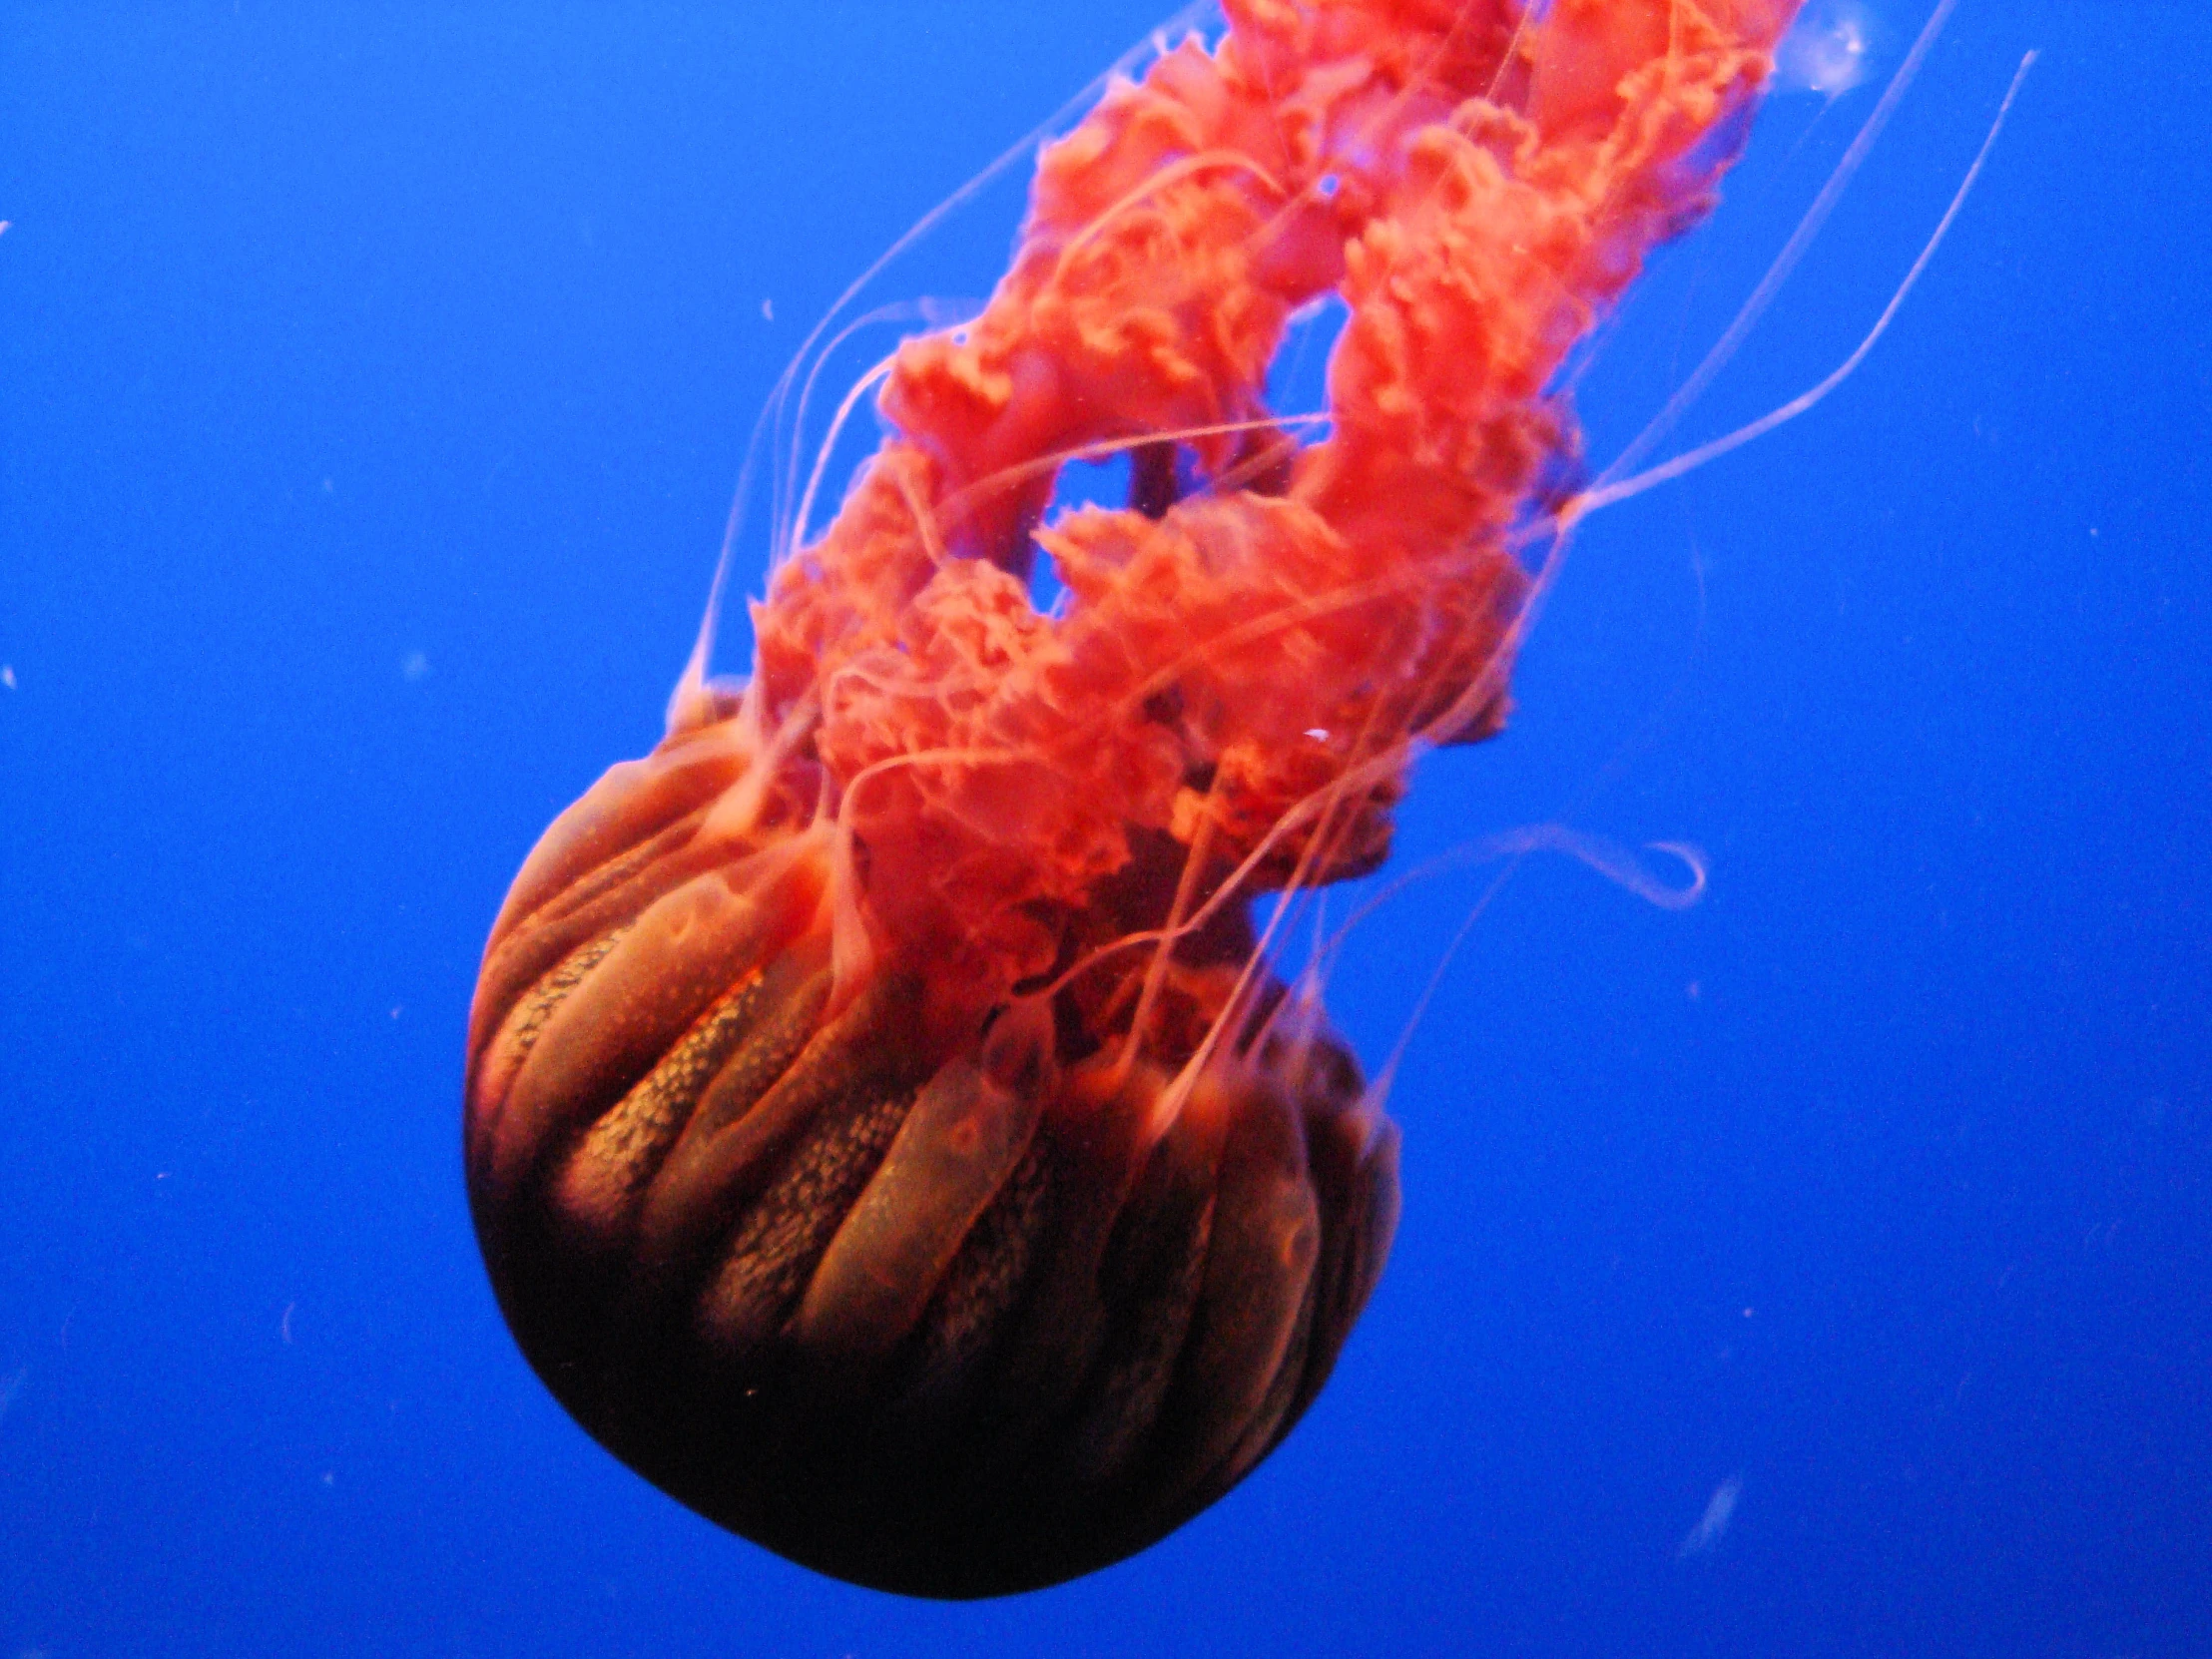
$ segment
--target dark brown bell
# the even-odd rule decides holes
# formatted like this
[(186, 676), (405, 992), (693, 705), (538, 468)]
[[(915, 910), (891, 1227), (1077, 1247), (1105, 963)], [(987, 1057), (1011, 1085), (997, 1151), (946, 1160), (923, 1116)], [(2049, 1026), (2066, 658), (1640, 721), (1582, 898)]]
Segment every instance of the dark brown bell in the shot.
[(924, 965), (889, 964), (835, 1007), (819, 857), (770, 812), (737, 843), (717, 833), (714, 812), (744, 767), (711, 728), (675, 736), (645, 762), (617, 769), (551, 830), (518, 878), (489, 943), (472, 1019), (466, 1146), (472, 1207), (496, 1294), (523, 1353), (578, 1421), (627, 1464), (703, 1515), (817, 1570), (889, 1591), (962, 1599), (1047, 1586), (1142, 1550), (1227, 1491), (1287, 1433), (1322, 1385), (1383, 1263), (1397, 1209), (1394, 1130), (1364, 1103), (1356, 1065), (1336, 1040), (1253, 1015), (1176, 1089), (1181, 1056), (1086, 1045), (1065, 1003), (1002, 1006), (950, 1054), (923, 1035)]

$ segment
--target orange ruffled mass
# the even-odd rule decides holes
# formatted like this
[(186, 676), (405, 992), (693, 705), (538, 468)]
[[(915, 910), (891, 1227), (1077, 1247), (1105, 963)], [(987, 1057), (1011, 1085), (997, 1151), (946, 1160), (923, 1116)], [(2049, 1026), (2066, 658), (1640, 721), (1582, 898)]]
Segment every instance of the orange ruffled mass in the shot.
[[(863, 867), (864, 911), (875, 949), (926, 955), (936, 995), (975, 1010), (1115, 930), (1090, 912), (1140, 842), (1165, 837), (1250, 889), (1315, 884), (1374, 866), (1414, 744), (1471, 740), (1499, 729), (1528, 578), (1513, 548), (1577, 451), (1571, 412), (1546, 386), (1654, 246), (1700, 220), (1741, 139), (1793, 0), (1225, 0), (1230, 30), (1215, 49), (1186, 39), (1045, 151), (1011, 271), (974, 323), (903, 344), (879, 398), (889, 432), (824, 537), (784, 562), (758, 606), (755, 712), (788, 754), (817, 763)], [(1350, 310), (1329, 367), (1327, 425), (1285, 426), (1264, 403), (1267, 370), (1293, 312), (1335, 289)], [(1041, 520), (1063, 458), (1132, 449), (1133, 505)], [(1027, 578), (1041, 546), (1067, 590), (1052, 615), (1034, 609)]]

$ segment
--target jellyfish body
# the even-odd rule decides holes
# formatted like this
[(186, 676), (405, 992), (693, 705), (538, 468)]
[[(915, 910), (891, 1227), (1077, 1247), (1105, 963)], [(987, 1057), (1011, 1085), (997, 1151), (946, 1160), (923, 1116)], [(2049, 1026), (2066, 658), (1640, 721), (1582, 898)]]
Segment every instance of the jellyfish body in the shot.
[[(1498, 731), (1531, 584), (1516, 549), (1574, 447), (1572, 417), (1547, 383), (1654, 244), (1701, 218), (1765, 77), (1794, 0), (1231, 0), (1223, 42), (1176, 46), (1045, 152), (1013, 269), (973, 325), (904, 344), (879, 397), (890, 432), (825, 535), (781, 564), (756, 611), (756, 672), (741, 689), (688, 680), (654, 755), (615, 769), (551, 828), (516, 879), (489, 943), (471, 1021), (466, 1140), (471, 1197), (491, 1279), (523, 1352), (578, 1421), (646, 1477), (725, 1526), (835, 1576), (908, 1593), (967, 1597), (1046, 1585), (1134, 1553), (1224, 1493), (1281, 1439), (1318, 1392), (1381, 1272), (1396, 1217), (1395, 1136), (1310, 991), (1283, 985), (1248, 914), (1256, 894), (1301, 893), (1378, 865), (1412, 752)], [(1327, 435), (1311, 442), (1264, 404), (1265, 373), (1290, 315), (1333, 289), (1350, 307), (1331, 365)], [(1134, 452), (1132, 503), (1040, 522), (1060, 461), (1111, 447)], [(1067, 598), (1040, 615), (1025, 582), (1039, 549), (1055, 561)]]

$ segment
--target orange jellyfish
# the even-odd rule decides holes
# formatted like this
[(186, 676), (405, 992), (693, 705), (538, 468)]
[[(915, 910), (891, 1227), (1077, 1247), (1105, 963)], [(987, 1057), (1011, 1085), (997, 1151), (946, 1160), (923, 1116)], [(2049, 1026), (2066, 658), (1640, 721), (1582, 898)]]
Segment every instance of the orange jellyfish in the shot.
[[(464, 1146), (473, 1212), (493, 1286), (521, 1350), (574, 1417), (622, 1460), (701, 1514), (824, 1573), (908, 1594), (967, 1598), (1049, 1585), (1140, 1551), (1226, 1492), (1282, 1439), (1317, 1394), (1383, 1267), (1397, 1213), (1396, 1136), (1309, 987), (1284, 984), (1253, 904), (1375, 869), (1413, 754), (1498, 732), (1533, 584), (1523, 554), (1554, 520), (1577, 437), (1557, 371), (1656, 245), (1700, 220), (1743, 134), (1797, 0), (1224, 0), (1227, 35), (1172, 48), (1043, 152), (1012, 269), (972, 324), (903, 343), (877, 398), (888, 433), (821, 539), (789, 551), (754, 610), (758, 655), (742, 687), (708, 682), (696, 656), (652, 755), (614, 768), (550, 828), (519, 873), (491, 932), (470, 1022)], [(1292, 313), (1334, 289), (1349, 312), (1329, 366), (1326, 420), (1294, 420), (1265, 406), (1265, 375)], [(1043, 518), (1062, 462), (1122, 449), (1133, 456), (1129, 505)], [(1041, 614), (1027, 580), (1041, 552), (1066, 592)]]

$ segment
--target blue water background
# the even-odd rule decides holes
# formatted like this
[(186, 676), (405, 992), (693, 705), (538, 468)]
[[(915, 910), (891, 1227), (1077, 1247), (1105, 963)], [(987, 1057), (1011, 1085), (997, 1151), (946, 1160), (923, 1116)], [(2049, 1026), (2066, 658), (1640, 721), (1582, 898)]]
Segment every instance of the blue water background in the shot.
[[(1843, 358), (1891, 293), (1963, 173), (2022, 52), (2043, 53), (1976, 195), (1888, 337), (1830, 402), (1752, 448), (1590, 522), (1524, 659), (1510, 734), (1425, 764), (1400, 838), (1412, 858), (1534, 823), (1705, 849), (1711, 890), (1678, 914), (1556, 855), (1528, 860), (1474, 921), (1408, 1048), (1391, 1103), (1405, 1133), (1405, 1215), (1392, 1268), (1324, 1399), (1284, 1448), (1232, 1498), (1141, 1559), (1056, 1592), (970, 1608), (915, 1604), (831, 1584), (716, 1531), (620, 1468), (567, 1421), (512, 1350), (475, 1260), (456, 1154), (461, 1029), (482, 934), (542, 825), (611, 762), (643, 752), (691, 640), (751, 421), (808, 323), (896, 234), (1158, 21), (1143, 4), (293, 4), (8, 0), (0, 38), (0, 1655), (972, 1655), (2191, 1656), (2212, 1653), (2212, 20), (2196, 5), (1968, 0), (1799, 276), (1682, 434), (1707, 437), (1792, 395)], [(1874, 99), (1777, 102), (1717, 221), (1666, 258), (1583, 381), (1594, 457), (1616, 451), (1729, 319)], [(1424, 883), (1361, 932), (1331, 991), (1340, 1022), (1379, 1064), (1490, 870)], [(964, 215), (896, 292), (980, 293), (1007, 246), (1018, 190)], [(1735, 1508), (1708, 1548), (1680, 1549), (1731, 1481)], [(1894, 65), (1926, 4), (1883, 9)]]

